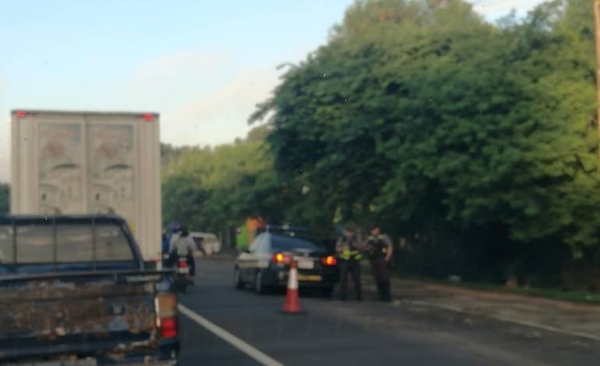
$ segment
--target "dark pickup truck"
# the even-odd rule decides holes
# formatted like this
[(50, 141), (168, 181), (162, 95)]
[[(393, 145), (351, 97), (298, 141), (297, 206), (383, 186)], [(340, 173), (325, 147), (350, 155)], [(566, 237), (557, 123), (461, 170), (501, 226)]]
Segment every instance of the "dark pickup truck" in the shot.
[(146, 269), (137, 245), (125, 222), (119, 216), (46, 216), (0, 216), (0, 365), (34, 365), (38, 366), (73, 365), (176, 365), (179, 353), (179, 327), (176, 295), (171, 291), (170, 272)]

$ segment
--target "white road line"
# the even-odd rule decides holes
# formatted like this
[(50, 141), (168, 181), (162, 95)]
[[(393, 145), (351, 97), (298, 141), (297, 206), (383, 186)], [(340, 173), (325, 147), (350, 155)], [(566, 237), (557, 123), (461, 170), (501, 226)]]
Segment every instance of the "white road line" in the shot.
[(258, 362), (265, 366), (284, 366), (284, 365), (260, 351), (249, 344), (206, 319), (183, 305), (179, 304), (178, 308), (181, 313), (189, 318), (199, 325), (211, 332)]

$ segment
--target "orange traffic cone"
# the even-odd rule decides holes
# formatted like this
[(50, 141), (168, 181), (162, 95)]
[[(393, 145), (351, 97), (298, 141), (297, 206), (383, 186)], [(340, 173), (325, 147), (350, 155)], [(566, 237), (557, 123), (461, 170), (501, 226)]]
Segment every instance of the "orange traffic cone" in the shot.
[(299, 300), (298, 287), (297, 264), (296, 260), (292, 260), (290, 266), (288, 282), (287, 291), (284, 305), (283, 309), (283, 313), (292, 314), (297, 314), (302, 312), (300, 308)]

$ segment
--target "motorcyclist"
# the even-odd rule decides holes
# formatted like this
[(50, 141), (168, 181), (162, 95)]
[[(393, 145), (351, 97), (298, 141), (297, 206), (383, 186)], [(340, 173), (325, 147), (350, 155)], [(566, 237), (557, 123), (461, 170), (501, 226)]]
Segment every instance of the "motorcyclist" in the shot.
[(171, 262), (176, 263), (178, 257), (182, 256), (186, 257), (188, 266), (190, 269), (189, 275), (189, 279), (193, 281), (195, 274), (195, 260), (193, 256), (193, 253), (196, 247), (193, 239), (189, 236), (189, 232), (186, 226), (177, 226), (177, 231), (172, 237), (170, 243), (169, 252), (171, 255)]
[(177, 223), (175, 223), (171, 225), (171, 237), (172, 237), (177, 234), (181, 231), (181, 225)]
[(174, 258), (170, 250), (173, 239), (177, 236), (181, 229), (181, 225), (177, 223), (172, 223), (168, 231), (163, 232), (162, 242), (163, 264), (164, 267), (171, 267), (173, 264), (173, 260)]

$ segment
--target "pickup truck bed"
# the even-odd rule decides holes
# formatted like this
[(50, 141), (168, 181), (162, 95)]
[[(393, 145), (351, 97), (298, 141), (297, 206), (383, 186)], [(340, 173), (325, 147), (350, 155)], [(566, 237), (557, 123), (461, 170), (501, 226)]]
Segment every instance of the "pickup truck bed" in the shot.
[[(31, 365), (57, 365), (57, 361), (78, 360), (72, 365), (132, 365), (136, 364), (157, 365), (175, 365), (179, 350), (177, 306), (177, 296), (170, 292), (169, 271), (149, 271), (139, 267), (139, 258), (133, 254), (130, 269), (123, 269), (124, 263), (110, 262), (89, 264), (87, 270), (82, 270), (83, 261), (72, 267), (54, 261), (49, 267), (55, 269), (41, 274), (40, 267), (48, 267), (48, 263), (36, 265), (13, 263), (10, 271), (5, 268), (5, 274), (0, 274), (0, 364)], [(50, 225), (57, 226), (67, 222), (71, 225), (85, 225), (85, 219), (55, 219)], [(94, 220), (94, 225), (125, 225), (120, 219), (104, 220)], [(16, 229), (26, 220), (13, 219), (10, 226)], [(135, 244), (129, 236), (127, 242)], [(0, 217), (0, 231), (3, 222)], [(18, 247), (18, 239), (13, 242)]]

